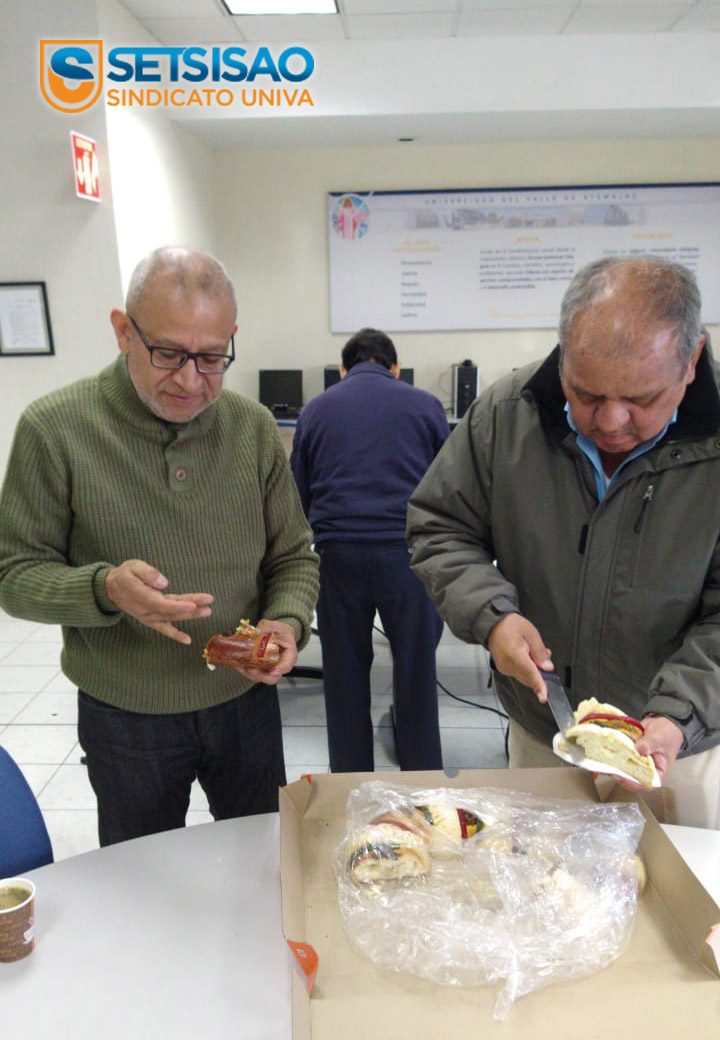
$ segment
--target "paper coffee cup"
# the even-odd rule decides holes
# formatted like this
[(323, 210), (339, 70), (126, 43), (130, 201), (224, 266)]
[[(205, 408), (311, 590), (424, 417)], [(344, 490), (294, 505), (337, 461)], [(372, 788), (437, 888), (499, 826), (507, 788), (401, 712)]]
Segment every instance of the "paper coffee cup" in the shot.
[(18, 960), (28, 955), (34, 948), (34, 904), (35, 886), (33, 882), (24, 878), (17, 877), (0, 880), (0, 962), (9, 962)]

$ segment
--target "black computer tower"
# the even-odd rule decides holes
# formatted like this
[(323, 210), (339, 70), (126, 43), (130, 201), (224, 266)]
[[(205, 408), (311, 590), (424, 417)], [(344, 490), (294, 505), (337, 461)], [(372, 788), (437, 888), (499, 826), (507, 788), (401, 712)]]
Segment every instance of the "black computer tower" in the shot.
[(454, 415), (458, 418), (462, 418), (476, 397), (478, 390), (478, 373), (477, 366), (468, 359), (461, 363), (453, 365), (453, 407)]

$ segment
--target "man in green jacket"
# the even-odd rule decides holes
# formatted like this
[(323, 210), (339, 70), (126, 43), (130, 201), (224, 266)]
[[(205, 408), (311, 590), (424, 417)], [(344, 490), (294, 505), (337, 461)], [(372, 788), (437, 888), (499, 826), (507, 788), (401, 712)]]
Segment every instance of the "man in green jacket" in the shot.
[[(216, 819), (276, 810), (277, 788), (285, 782), (280, 714), (275, 683), (292, 668), (308, 636), (318, 588), (317, 558), (276, 426), (267, 409), (222, 387), (224, 373), (234, 358), (235, 293), (224, 267), (207, 253), (163, 247), (142, 260), (131, 277), (125, 310), (113, 310), (111, 320), (121, 353), (116, 362), (97, 375), (34, 401), (19, 420), (0, 500), (0, 604), (11, 615), (63, 626), (62, 670), (79, 688), (79, 735), (98, 802), (100, 843), (104, 844), (184, 825), (191, 784), (198, 777)], [(211, 635), (234, 630), (244, 617), (275, 636), (283, 652), (271, 673), (225, 667), (208, 670), (201, 652)]]
[(493, 659), (497, 692), (510, 717), (510, 766), (561, 765), (549, 747), (556, 728), (546, 704), (546, 688), (540, 669), (555, 668), (575, 704), (591, 695), (643, 720), (646, 729), (637, 750), (652, 755), (662, 782), (667, 822), (720, 827), (720, 398), (713, 360), (700, 323), (700, 295), (692, 274), (684, 267), (654, 258), (609, 258), (589, 265), (576, 275), (562, 302), (558, 347), (549, 357), (502, 378), (476, 401), (432, 465), (409, 503), (408, 526), (414, 566), (447, 624), (461, 639), (486, 645)]

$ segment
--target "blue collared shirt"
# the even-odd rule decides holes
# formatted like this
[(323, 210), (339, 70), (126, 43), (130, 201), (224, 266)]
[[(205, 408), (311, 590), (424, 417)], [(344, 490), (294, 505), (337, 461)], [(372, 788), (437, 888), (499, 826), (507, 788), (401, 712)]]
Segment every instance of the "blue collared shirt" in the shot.
[(604, 498), (610, 486), (625, 465), (635, 458), (649, 451), (666, 433), (670, 425), (677, 420), (677, 408), (663, 428), (655, 437), (639, 445), (625, 458), (612, 476), (608, 477), (604, 471), (599, 450), (592, 438), (579, 432), (573, 420), (568, 403), (566, 401), (565, 410), (568, 423), (575, 432), (578, 446), (589, 459), (593, 467), (599, 501)]

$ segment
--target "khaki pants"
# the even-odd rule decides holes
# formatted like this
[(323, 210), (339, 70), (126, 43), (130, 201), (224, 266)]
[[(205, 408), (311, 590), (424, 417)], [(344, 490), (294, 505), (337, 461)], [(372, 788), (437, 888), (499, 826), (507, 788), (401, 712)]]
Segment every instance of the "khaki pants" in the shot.
[[(720, 830), (720, 745), (707, 751), (676, 760), (666, 786), (642, 794), (644, 800), (660, 822)], [(510, 720), (508, 749), (510, 768), (531, 768), (560, 766), (566, 764), (553, 753), (551, 748), (533, 736), (514, 720)], [(615, 783), (610, 777), (598, 778), (597, 785), (603, 799), (607, 797)]]

